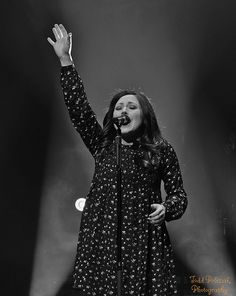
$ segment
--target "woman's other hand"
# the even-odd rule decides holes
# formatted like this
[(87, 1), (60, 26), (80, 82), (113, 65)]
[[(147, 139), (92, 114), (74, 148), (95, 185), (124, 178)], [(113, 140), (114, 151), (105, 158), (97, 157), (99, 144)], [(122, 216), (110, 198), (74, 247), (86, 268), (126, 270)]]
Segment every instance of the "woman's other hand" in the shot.
[(149, 222), (154, 225), (160, 225), (165, 219), (165, 207), (161, 204), (152, 204), (151, 207), (155, 211), (151, 213), (148, 218)]
[(65, 28), (62, 24), (58, 25), (59, 24), (55, 24), (55, 25), (52, 29), (53, 33), (55, 37), (56, 41), (53, 41), (49, 36), (47, 39), (54, 49), (55, 52), (59, 59), (62, 66), (66, 66), (71, 65), (73, 64), (72, 55), (71, 57), (72, 43), (72, 33), (68, 34)]

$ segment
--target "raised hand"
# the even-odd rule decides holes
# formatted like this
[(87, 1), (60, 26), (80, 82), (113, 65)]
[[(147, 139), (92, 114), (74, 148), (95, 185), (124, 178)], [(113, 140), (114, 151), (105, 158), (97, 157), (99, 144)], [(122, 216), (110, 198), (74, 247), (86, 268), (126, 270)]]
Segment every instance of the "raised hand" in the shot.
[(73, 64), (72, 55), (71, 57), (72, 43), (72, 33), (68, 34), (65, 28), (62, 24), (58, 25), (56, 23), (52, 30), (55, 37), (56, 41), (54, 41), (49, 37), (47, 38), (48, 42), (52, 45), (56, 54), (60, 60), (62, 66), (65, 66)]

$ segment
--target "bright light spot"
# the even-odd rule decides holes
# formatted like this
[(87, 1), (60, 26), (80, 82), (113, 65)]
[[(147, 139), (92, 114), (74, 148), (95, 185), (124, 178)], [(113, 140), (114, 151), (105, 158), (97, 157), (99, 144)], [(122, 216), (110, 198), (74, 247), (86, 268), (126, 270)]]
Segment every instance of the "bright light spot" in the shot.
[(86, 199), (84, 198), (80, 198), (75, 201), (75, 206), (78, 211), (83, 211), (83, 209), (85, 205)]

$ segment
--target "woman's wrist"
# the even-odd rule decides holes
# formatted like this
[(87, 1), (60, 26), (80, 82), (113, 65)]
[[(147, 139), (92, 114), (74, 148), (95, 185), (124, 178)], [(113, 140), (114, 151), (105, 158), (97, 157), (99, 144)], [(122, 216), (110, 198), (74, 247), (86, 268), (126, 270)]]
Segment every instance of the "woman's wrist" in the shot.
[(73, 60), (71, 56), (72, 55), (66, 55), (61, 57), (60, 56), (60, 60), (61, 66), (66, 66), (73, 65)]

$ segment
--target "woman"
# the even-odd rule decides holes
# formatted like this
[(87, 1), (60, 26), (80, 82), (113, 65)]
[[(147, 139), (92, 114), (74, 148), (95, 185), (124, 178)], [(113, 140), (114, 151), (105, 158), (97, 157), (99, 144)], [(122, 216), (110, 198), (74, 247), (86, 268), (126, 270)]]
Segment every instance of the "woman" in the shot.
[[(171, 145), (162, 138), (152, 106), (144, 94), (133, 91), (124, 91), (115, 95), (111, 101), (109, 109), (104, 119), (103, 128), (99, 125), (87, 99), (82, 82), (75, 69), (71, 55), (72, 37), (62, 25), (55, 25), (53, 31), (56, 41), (47, 38), (61, 62), (61, 83), (65, 100), (73, 125), (80, 134), (95, 160), (95, 171), (81, 221), (77, 253), (73, 277), (73, 287), (77, 289), (79, 295), (117, 295), (117, 248), (116, 244), (117, 224), (116, 155), (114, 139), (116, 135), (116, 126), (113, 119), (123, 116), (129, 120), (121, 127), (122, 144), (121, 151), (122, 185), (122, 209), (123, 213), (122, 234), (123, 295), (148, 296), (169, 296), (177, 295), (176, 283), (172, 248), (166, 228), (165, 222), (180, 218), (186, 209), (187, 201), (177, 157)], [(160, 188), (162, 180), (167, 194), (165, 201), (162, 200)]]

